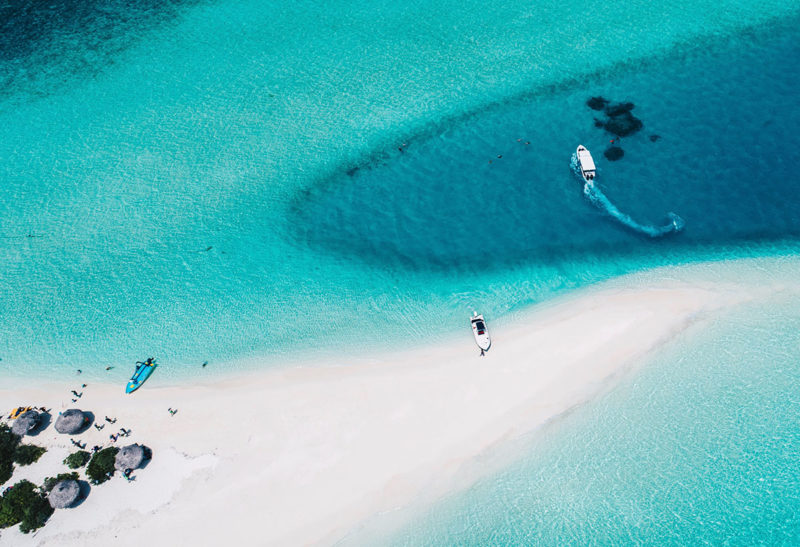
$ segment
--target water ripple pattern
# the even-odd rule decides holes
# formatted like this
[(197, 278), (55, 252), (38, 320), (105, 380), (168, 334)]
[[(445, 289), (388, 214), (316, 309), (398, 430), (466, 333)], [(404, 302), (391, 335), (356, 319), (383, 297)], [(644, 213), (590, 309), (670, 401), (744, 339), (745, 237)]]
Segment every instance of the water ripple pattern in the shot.
[[(594, 181), (585, 181), (583, 191), (585, 196), (596, 205), (606, 211), (609, 215), (617, 220), (624, 225), (638, 232), (653, 238), (661, 237), (671, 233), (680, 231), (685, 225), (685, 221), (675, 213), (671, 212), (666, 214), (670, 219), (668, 223), (661, 226), (647, 225), (638, 222), (629, 215), (622, 212), (611, 202)], [(573, 153), (570, 164), (573, 172), (580, 177), (580, 170), (578, 162), (577, 155)]]
[[(693, 260), (713, 252), (749, 253), (740, 247), (793, 239), (800, 227), (791, 194), (798, 151), (785, 149), (800, 122), (795, 104), (797, 83), (795, 35), (775, 27), (783, 16), (796, 28), (797, 0), (673, 0), (599, 4), (594, 0), (490, 3), (478, 0), (339, 2), (149, 0), (138, 4), (69, 1), (46, 3), (7, 2), (0, 9), (0, 102), (0, 352), (3, 374), (58, 376), (82, 369), (86, 376), (125, 382), (123, 367), (104, 369), (153, 355), (162, 363), (156, 382), (191, 377), (201, 362), (214, 362), (207, 374), (349, 351), (370, 351), (404, 344), (409, 324), (424, 344), (463, 332), (464, 317), (478, 307), (496, 324), (515, 310), (578, 286), (658, 263)], [(603, 191), (618, 208), (644, 224), (656, 224), (653, 211), (676, 210), (691, 222), (680, 236), (651, 241), (611, 221), (584, 199), (562, 160), (579, 137), (592, 149), (602, 144), (584, 103), (595, 92), (635, 101), (647, 127), (663, 137), (657, 144), (627, 140), (625, 159), (614, 166), (621, 187), (604, 180)], [(642, 157), (654, 157), (672, 167), (680, 184), (642, 183)], [(709, 162), (707, 141), (738, 153), (737, 162)], [(711, 163), (727, 186), (710, 186), (703, 170)]]
[(609, 545), (796, 545), (800, 532), (800, 474), (797, 463), (800, 453), (800, 405), (796, 387), (800, 381), (800, 303), (796, 292), (739, 310), (700, 332), (687, 332), (636, 375), (623, 381), (616, 389), (545, 427), (525, 448), (520, 460), (509, 468), (482, 479), (469, 490), (443, 499), (427, 512), (412, 519), (397, 533), (380, 534), (369, 543), (394, 546)]

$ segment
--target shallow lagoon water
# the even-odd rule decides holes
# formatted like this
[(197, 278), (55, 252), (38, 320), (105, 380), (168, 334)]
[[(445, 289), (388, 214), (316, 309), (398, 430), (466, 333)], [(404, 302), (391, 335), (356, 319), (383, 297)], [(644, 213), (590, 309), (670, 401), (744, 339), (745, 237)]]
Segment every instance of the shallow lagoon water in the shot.
[(638, 372), (629, 376), (612, 391), (546, 426), (531, 440), (523, 458), (506, 470), (484, 478), (464, 492), (448, 497), (395, 532), (372, 542), (396, 545), (567, 545), (672, 544), (793, 545), (800, 538), (799, 495), (800, 411), (796, 388), (800, 375), (800, 318), (797, 295), (749, 306), (711, 324), (685, 333)]
[[(776, 148), (795, 122), (796, 112), (777, 105), (786, 98), (788, 76), (776, 72), (774, 57), (762, 66), (743, 63), (741, 101), (729, 102), (731, 87), (681, 95), (679, 88), (714, 60), (692, 61), (690, 41), (695, 36), (725, 50), (728, 33), (753, 25), (763, 35), (795, 7), (777, 1), (739, 6), (737, 2), (665, 6), (657, 21), (645, 2), (638, 20), (633, 7), (547, 4), (488, 8), (470, 4), (353, 6), (305, 3), (267, 9), (260, 3), (175, 5), (168, 17), (144, 17), (141, 32), (128, 22), (113, 56), (90, 56), (102, 39), (71, 42), (73, 52), (86, 42), (88, 66), (58, 63), (58, 39), (43, 60), (34, 55), (13, 60), (28, 64), (26, 77), (14, 76), (5, 88), (0, 115), (5, 132), (0, 147), (1, 202), (0, 351), (8, 375), (69, 374), (76, 367), (105, 378), (104, 368), (154, 355), (161, 359), (160, 379), (180, 378), (206, 359), (217, 365), (208, 372), (226, 373), (253, 356), (274, 365), (347, 348), (348, 354), (401, 345), (410, 337), (428, 343), (462, 330), (464, 316), (477, 306), (495, 321), (558, 292), (651, 264), (714, 255), (717, 248), (740, 254), (740, 240), (761, 244), (793, 237), (795, 222), (763, 191), (754, 202), (764, 213), (738, 231), (726, 220), (752, 213), (717, 199), (726, 185), (702, 185), (703, 193), (677, 190), (704, 177), (736, 178), (740, 192), (751, 179), (755, 190), (787, 184)], [(700, 254), (634, 238), (585, 201), (569, 175), (568, 158), (577, 141), (596, 147), (606, 138), (593, 128), (583, 101), (593, 92), (635, 101), (648, 130), (664, 134), (660, 143), (626, 141), (626, 158), (601, 173), (607, 194), (631, 215), (655, 223), (669, 208), (686, 217), (687, 229), (679, 238), (713, 245)], [(733, 127), (728, 145), (748, 144), (747, 155), (724, 172), (708, 156), (703, 139)], [(588, 40), (574, 10), (586, 9), (609, 30)], [(644, 159), (651, 151), (674, 172), (653, 182)], [(477, 220), (491, 241), (474, 253), (468, 223)], [(755, 99), (777, 114), (753, 144), (745, 137), (766, 121)], [(665, 100), (694, 100), (690, 118), (680, 106), (669, 109)], [(680, 80), (679, 86), (657, 75), (663, 61)], [(775, 80), (763, 97), (756, 90), (766, 78)], [(526, 149), (515, 141), (526, 134), (533, 141)], [(504, 162), (485, 162), (502, 152)], [(355, 177), (338, 176), (358, 166)], [(411, 141), (403, 157), (396, 148)]]

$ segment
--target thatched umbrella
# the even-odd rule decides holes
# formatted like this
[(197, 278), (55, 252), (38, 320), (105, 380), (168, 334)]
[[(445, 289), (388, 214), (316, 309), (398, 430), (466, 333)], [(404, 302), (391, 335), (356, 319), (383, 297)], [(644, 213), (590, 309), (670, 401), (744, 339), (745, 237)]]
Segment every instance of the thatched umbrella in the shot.
[(34, 430), (39, 424), (41, 416), (36, 410), (29, 410), (18, 417), (14, 421), (11, 429), (13, 433), (20, 436), (24, 436)]
[(138, 444), (133, 444), (121, 448), (117, 453), (115, 459), (115, 465), (116, 469), (123, 471), (127, 469), (136, 469), (142, 464), (146, 457), (145, 451), (144, 447)]
[(75, 409), (68, 409), (59, 415), (55, 424), (55, 428), (59, 433), (66, 434), (73, 434), (77, 433), (88, 423), (89, 419), (81, 410)]
[(76, 502), (80, 495), (80, 487), (77, 481), (73, 480), (62, 480), (55, 485), (48, 496), (48, 501), (53, 508), (65, 508), (69, 507)]

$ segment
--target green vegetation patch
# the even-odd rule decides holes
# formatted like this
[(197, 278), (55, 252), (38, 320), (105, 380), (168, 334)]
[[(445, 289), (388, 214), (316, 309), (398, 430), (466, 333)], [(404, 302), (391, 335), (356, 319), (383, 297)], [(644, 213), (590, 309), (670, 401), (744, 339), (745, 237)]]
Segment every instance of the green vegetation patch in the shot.
[(79, 476), (77, 472), (71, 472), (67, 473), (63, 473), (59, 474), (55, 477), (49, 477), (45, 478), (43, 484), (42, 489), (46, 492), (50, 492), (54, 487), (58, 483), (65, 480), (72, 480), (77, 481), (79, 480)]
[(91, 455), (88, 451), (80, 450), (69, 455), (63, 462), (66, 465), (71, 469), (77, 469), (83, 467), (91, 459)]
[(0, 528), (7, 528), (20, 522), (20, 530), (25, 534), (44, 525), (54, 511), (47, 500), (43, 491), (27, 480), (22, 480), (6, 490), (0, 501)]
[(19, 436), (13, 433), (8, 425), (4, 424), (0, 424), (0, 486), (10, 479), (13, 473), (13, 465), (15, 452), (21, 440)]
[(95, 453), (91, 459), (86, 470), (86, 476), (90, 479), (91, 483), (96, 485), (104, 482), (113, 476), (115, 469), (114, 465), (116, 455), (119, 449), (115, 447), (107, 447)]
[(14, 462), (22, 466), (29, 465), (36, 462), (46, 451), (46, 449), (42, 447), (30, 444), (20, 444), (16, 449), (14, 453)]

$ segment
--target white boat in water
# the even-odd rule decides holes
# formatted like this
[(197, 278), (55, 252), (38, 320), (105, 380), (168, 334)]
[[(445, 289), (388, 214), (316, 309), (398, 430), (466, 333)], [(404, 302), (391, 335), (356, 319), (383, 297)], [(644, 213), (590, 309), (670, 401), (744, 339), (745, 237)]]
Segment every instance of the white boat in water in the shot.
[(596, 175), (596, 168), (592, 157), (589, 151), (582, 145), (577, 146), (577, 158), (582, 177), (587, 183), (592, 182)]
[(473, 311), (473, 315), (471, 318), (471, 326), (476, 343), (481, 350), (485, 351), (489, 349), (491, 342), (483, 315), (480, 315)]

